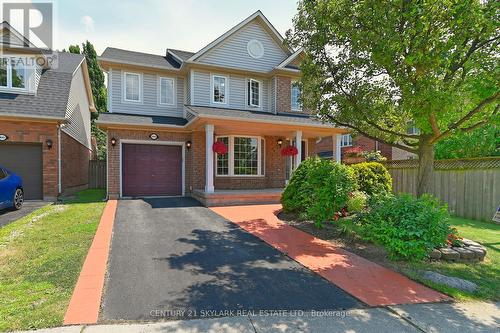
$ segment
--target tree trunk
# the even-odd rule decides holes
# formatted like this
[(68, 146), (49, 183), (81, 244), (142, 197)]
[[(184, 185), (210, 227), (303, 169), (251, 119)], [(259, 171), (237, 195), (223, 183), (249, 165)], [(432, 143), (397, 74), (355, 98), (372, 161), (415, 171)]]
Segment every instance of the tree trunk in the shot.
[(433, 176), (434, 168), (434, 148), (432, 144), (430, 144), (428, 140), (422, 140), (419, 149), (419, 164), (417, 180), (417, 196), (419, 197), (425, 193), (431, 193), (431, 184)]

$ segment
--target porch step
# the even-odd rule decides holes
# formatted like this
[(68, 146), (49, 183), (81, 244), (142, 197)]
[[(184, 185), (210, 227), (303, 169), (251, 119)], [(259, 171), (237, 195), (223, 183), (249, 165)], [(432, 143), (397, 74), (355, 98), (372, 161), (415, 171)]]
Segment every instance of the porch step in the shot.
[(196, 199), (202, 203), (206, 207), (224, 206), (245, 205), (270, 204), (280, 203), (281, 195), (284, 189), (280, 188), (274, 188), (270, 189), (246, 190), (217, 190), (213, 193), (207, 193), (201, 190), (195, 190), (192, 195)]

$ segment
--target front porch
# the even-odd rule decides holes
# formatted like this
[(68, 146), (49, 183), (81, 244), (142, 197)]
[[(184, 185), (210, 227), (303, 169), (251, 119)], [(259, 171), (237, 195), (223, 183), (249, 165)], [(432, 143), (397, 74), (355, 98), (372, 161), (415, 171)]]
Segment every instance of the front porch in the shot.
[(201, 190), (195, 190), (192, 194), (193, 197), (202, 203), (206, 207), (242, 205), (271, 204), (280, 203), (281, 195), (284, 189), (280, 188), (267, 188), (263, 189), (233, 190), (215, 190), (212, 192), (208, 192)]

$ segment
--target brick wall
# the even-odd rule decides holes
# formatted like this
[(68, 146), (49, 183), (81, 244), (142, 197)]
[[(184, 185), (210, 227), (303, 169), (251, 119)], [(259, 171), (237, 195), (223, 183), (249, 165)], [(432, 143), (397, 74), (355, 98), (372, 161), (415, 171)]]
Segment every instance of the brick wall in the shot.
[(62, 130), (61, 135), (61, 166), (62, 190), (63, 192), (73, 187), (88, 186), (88, 174), (89, 162), (91, 154), (91, 151), (86, 147), (64, 132)]
[(276, 106), (277, 112), (291, 112), (291, 78), (283, 76), (276, 76)]
[[(48, 123), (32, 121), (20, 121), (0, 120), (0, 133), (7, 135), (9, 138), (8, 142), (38, 143), (42, 143), (43, 175), (43, 193), (44, 199), (50, 200), (55, 199), (58, 195), (58, 132), (56, 123)], [(48, 150), (46, 143), (47, 138), (53, 141), (52, 149)]]
[[(372, 151), (379, 150), (383, 156), (389, 160), (393, 159), (392, 158), (393, 151), (391, 146), (386, 144), (380, 143), (377, 145), (375, 141), (363, 136), (359, 135), (353, 138), (353, 146), (359, 146), (365, 151)], [(321, 141), (315, 145), (315, 153), (324, 152), (335, 151), (334, 138), (330, 137), (323, 137)], [(342, 147), (342, 158), (344, 157), (345, 151), (348, 147)]]

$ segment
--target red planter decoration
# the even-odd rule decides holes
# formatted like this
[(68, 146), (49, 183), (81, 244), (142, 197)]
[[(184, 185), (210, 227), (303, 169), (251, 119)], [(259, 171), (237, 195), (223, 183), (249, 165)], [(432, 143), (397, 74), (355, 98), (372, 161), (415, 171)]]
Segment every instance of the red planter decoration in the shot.
[(286, 146), (288, 147), (283, 147), (281, 150), (281, 155), (284, 156), (294, 156), (298, 154), (298, 151), (296, 147), (292, 146)]
[(218, 141), (213, 144), (212, 149), (215, 153), (219, 154), (224, 155), (228, 153), (228, 148), (224, 142), (220, 141)]

